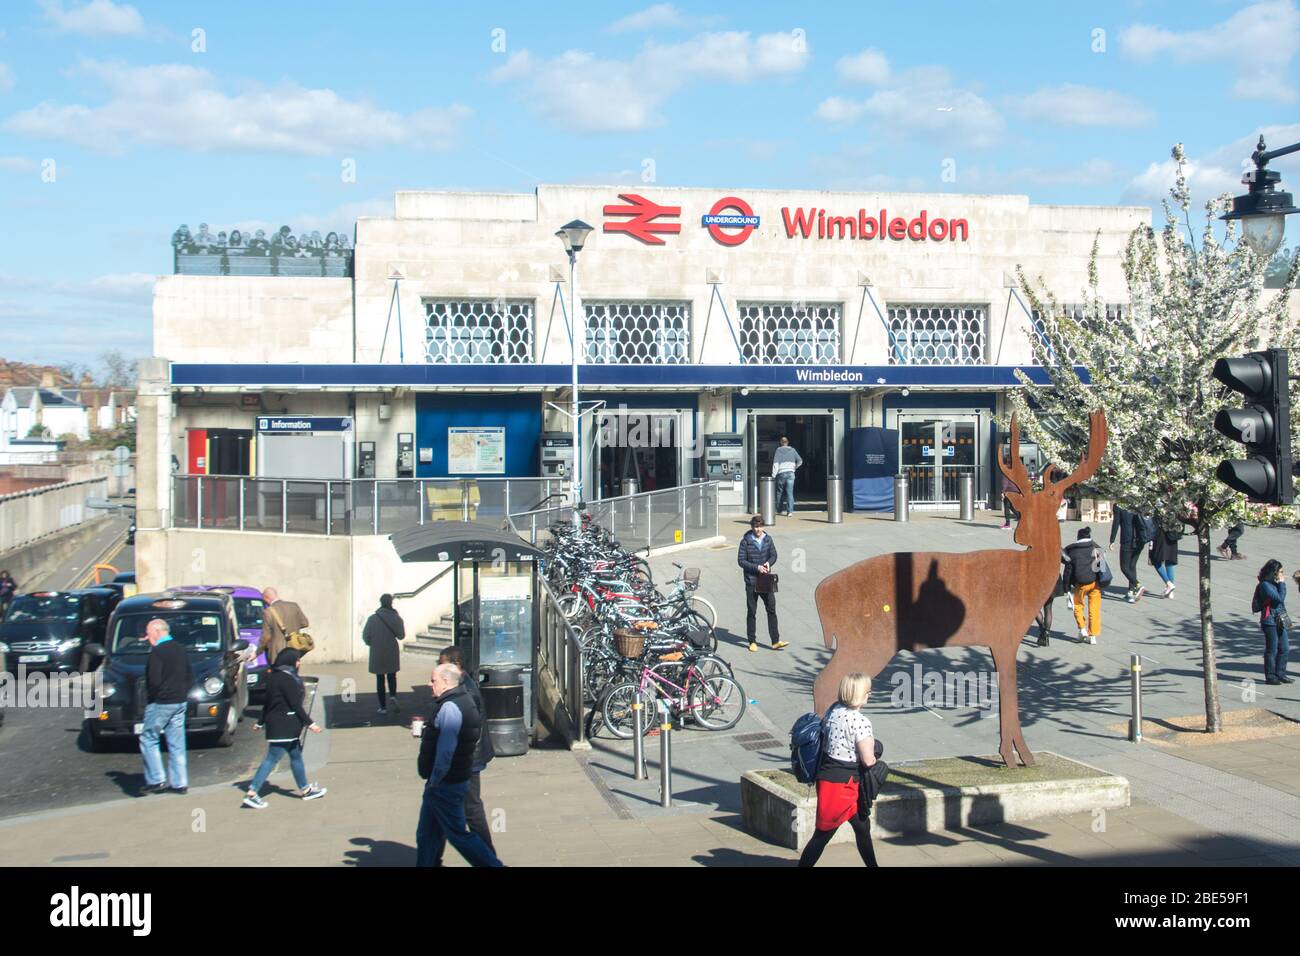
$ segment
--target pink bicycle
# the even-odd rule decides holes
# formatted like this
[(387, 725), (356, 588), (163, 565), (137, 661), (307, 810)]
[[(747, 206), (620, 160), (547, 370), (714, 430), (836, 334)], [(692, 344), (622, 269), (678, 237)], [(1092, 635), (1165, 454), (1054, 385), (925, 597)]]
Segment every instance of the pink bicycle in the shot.
[(643, 665), (639, 679), (625, 681), (611, 687), (604, 696), (600, 707), (604, 725), (616, 738), (631, 739), (634, 735), (634, 702), (641, 701), (644, 734), (657, 724), (657, 702), (665, 699), (673, 716), (691, 719), (698, 728), (711, 731), (726, 730), (736, 725), (745, 712), (746, 700), (742, 687), (732, 678), (707, 665), (708, 659), (685, 657), (679, 660), (662, 660), (653, 666)]

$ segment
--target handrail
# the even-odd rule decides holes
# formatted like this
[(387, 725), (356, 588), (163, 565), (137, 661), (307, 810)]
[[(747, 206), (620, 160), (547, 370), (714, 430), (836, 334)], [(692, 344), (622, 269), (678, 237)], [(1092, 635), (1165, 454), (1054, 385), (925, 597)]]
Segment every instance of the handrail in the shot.
[(394, 592), (391, 597), (406, 599), (417, 596), (426, 589), (455, 569), (456, 564), (452, 562), (449, 566), (441, 571), (414, 591), (406, 592)]

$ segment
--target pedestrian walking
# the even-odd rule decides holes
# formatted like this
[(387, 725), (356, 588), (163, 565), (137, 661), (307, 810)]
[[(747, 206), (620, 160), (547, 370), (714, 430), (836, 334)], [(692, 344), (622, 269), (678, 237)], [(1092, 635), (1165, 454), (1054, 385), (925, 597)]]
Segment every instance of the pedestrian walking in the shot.
[(1063, 549), (1065, 583), (1072, 591), (1073, 608), (1081, 643), (1096, 644), (1101, 632), (1101, 570), (1105, 561), (1101, 549), (1092, 538), (1090, 528), (1085, 527), (1079, 530), (1076, 541)]
[[(169, 624), (164, 620), (156, 618), (147, 622), (145, 638), (151, 647), (146, 664), (146, 704), (140, 741), (145, 781), (142, 794), (163, 793), (169, 780), (173, 791), (184, 794), (188, 788), (186, 729), (187, 700), (195, 679), (187, 649), (171, 637)], [(160, 747), (160, 738), (166, 736), (168, 759), (165, 774)]]
[(276, 588), (266, 588), (263, 592), (264, 609), (262, 634), (257, 647), (247, 655), (247, 660), (255, 660), (259, 654), (265, 654), (268, 662), (278, 659), (280, 652), (288, 647), (290, 635), (303, 631), (309, 626), (309, 621), (297, 603), (280, 599)]
[(1165, 586), (1163, 596), (1167, 599), (1173, 597), (1176, 586), (1174, 570), (1178, 562), (1178, 551), (1182, 533), (1179, 529), (1167, 530), (1162, 528), (1157, 530), (1155, 537), (1150, 546), (1149, 559)]
[(1018, 521), (1020, 516), (1011, 504), (1008, 494), (1019, 494), (1019, 487), (1006, 476), (1002, 474), (1001, 479), (1002, 505), (1004, 516), (1004, 524), (1000, 527), (1004, 530), (1011, 529), (1011, 522), (1013, 518)]
[(260, 810), (269, 806), (259, 793), (269, 776), (284, 756), (289, 756), (291, 770), (302, 800), (313, 800), (323, 797), (328, 789), (309, 782), (304, 765), (302, 739), (304, 729), (318, 734), (322, 729), (309, 715), (303, 682), (298, 672), (302, 656), (301, 652), (286, 648), (278, 654), (267, 679), (266, 697), (261, 718), (257, 727), (265, 727), (268, 751), (255, 773), (243, 801), (243, 806)]
[(380, 596), (380, 606), (367, 620), (362, 632), (362, 639), (369, 649), (368, 671), (375, 675), (379, 714), (386, 714), (388, 701), (385, 690), (386, 683), (394, 712), (401, 712), (397, 694), (397, 675), (400, 669), (400, 648), (405, 636), (404, 622), (400, 615), (393, 607), (393, 595), (387, 593)]
[(1238, 522), (1227, 529), (1225, 540), (1220, 544), (1218, 551), (1221, 557), (1232, 560), (1244, 560), (1245, 556), (1238, 551), (1238, 544), (1244, 533), (1244, 526), (1243, 522)]
[(450, 842), (471, 866), (499, 867), (503, 864), (477, 834), (466, 828), (465, 797), (483, 723), (481, 715), (467, 689), (462, 684), (462, 672), (455, 664), (445, 663), (435, 667), (430, 682), (435, 707), (433, 718), (424, 730), (418, 760), (418, 772), (426, 781), (417, 829), (417, 866), (432, 867), (441, 859), (446, 842)]
[(17, 583), (8, 570), (2, 570), (0, 573), (0, 618), (2, 618), (7, 611), (8, 606), (19, 589)]
[(804, 464), (797, 450), (790, 445), (788, 437), (782, 436), (774, 455), (772, 472), (776, 485), (776, 511), (781, 511), (781, 503), (784, 497), (787, 503), (785, 516), (792, 516), (793, 511), (796, 470)]
[[(491, 836), (491, 830), (481, 795), (481, 774), (488, 764), (494, 757), (494, 749), (488, 729), (484, 721), (473, 760), (464, 803), (466, 820), (469, 830), (478, 835), (492, 852), (496, 852)], [(462, 649), (457, 645), (452, 645), (440, 651), (439, 664), (452, 663), (462, 672), (461, 684), (468, 692), (480, 714), (485, 714), (481, 691), (471, 674), (465, 669)], [(434, 864), (441, 865), (441, 855)]]
[(1126, 579), (1128, 586), (1125, 599), (1129, 603), (1135, 603), (1145, 594), (1145, 588), (1140, 585), (1137, 571), (1138, 558), (1145, 542), (1143, 517), (1134, 512), (1115, 504), (1110, 541), (1110, 550), (1114, 552), (1116, 537), (1120, 540), (1120, 568)]
[(756, 614), (758, 600), (762, 599), (766, 611), (768, 635), (773, 649), (779, 650), (789, 645), (780, 639), (777, 617), (775, 588), (777, 578), (770, 572), (777, 560), (777, 551), (771, 536), (765, 532), (763, 520), (760, 515), (754, 515), (750, 522), (750, 530), (742, 536), (738, 549), (737, 562), (742, 569), (745, 587), (747, 612), (746, 625), (749, 650), (755, 652), (759, 649), (756, 639)]
[(1263, 565), (1258, 575), (1258, 582), (1252, 602), (1252, 610), (1260, 614), (1259, 622), (1264, 636), (1264, 667), (1266, 684), (1273, 685), (1295, 682), (1286, 673), (1289, 650), (1289, 636), (1290, 622), (1285, 606), (1285, 575), (1280, 561), (1271, 559)]
[(834, 833), (847, 821), (852, 827), (858, 851), (865, 866), (878, 867), (870, 832), (870, 804), (882, 783), (887, 768), (877, 760), (884, 750), (875, 738), (871, 722), (860, 710), (869, 698), (871, 679), (866, 673), (856, 672), (845, 675), (840, 681), (837, 702), (827, 711), (822, 724), (822, 756), (816, 779), (817, 804), (814, 833), (802, 852), (798, 866), (814, 867)]

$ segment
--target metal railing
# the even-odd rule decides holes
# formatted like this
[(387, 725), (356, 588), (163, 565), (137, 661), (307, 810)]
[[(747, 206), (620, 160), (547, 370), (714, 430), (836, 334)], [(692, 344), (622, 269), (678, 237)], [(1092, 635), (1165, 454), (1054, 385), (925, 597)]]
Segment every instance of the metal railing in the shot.
[(556, 687), (559, 706), (564, 707), (566, 720), (556, 724), (567, 723), (571, 745), (582, 742), (585, 735), (583, 716), (584, 692), (584, 662), (580, 640), (576, 630), (559, 609), (557, 596), (542, 575), (536, 577), (540, 586), (540, 645), (538, 651), (538, 666), (548, 672)]
[[(594, 523), (606, 528), (630, 551), (651, 550), (713, 538), (719, 536), (718, 482), (710, 481), (669, 489), (603, 499), (586, 503)], [(566, 502), (545, 508), (511, 514), (510, 518), (519, 535), (534, 544), (543, 541), (550, 525), (573, 520), (570, 505)]]
[(292, 479), (222, 476), (175, 475), (171, 484), (171, 527), (178, 528), (215, 529), (325, 535), (379, 535), (438, 520), (462, 520), (503, 521), (513, 510), (528, 511), (556, 495), (567, 496), (568, 482), (549, 478), (455, 479)]
[(907, 478), (909, 499), (913, 505), (938, 504), (958, 505), (960, 500), (960, 483), (963, 475), (971, 475), (977, 501), (982, 468), (977, 465), (943, 465), (940, 476), (936, 477), (935, 468), (932, 464), (919, 465), (904, 465), (902, 469)]

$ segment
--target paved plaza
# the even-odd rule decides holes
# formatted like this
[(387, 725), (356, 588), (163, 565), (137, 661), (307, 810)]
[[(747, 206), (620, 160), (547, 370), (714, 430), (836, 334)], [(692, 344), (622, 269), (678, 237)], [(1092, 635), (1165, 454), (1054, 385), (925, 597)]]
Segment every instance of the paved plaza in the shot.
[[(949, 515), (918, 515), (909, 523), (852, 515), (834, 527), (813, 513), (778, 520), (773, 530), (779, 552), (781, 633), (792, 645), (781, 653), (768, 650), (761, 612), (757, 654), (744, 647), (744, 597), (734, 553), (743, 522), (724, 520), (725, 546), (680, 551), (653, 559), (657, 580), (672, 576), (672, 562), (703, 568), (701, 591), (717, 605), (722, 647), (751, 701), (745, 718), (730, 732), (674, 731), (674, 807), (658, 806), (658, 741), (649, 743), (650, 780), (631, 780), (631, 743), (596, 734), (589, 750), (568, 751), (549, 740), (523, 758), (498, 758), (484, 775), (484, 793), (503, 860), (516, 865), (790, 865), (796, 854), (752, 837), (740, 828), (739, 776), (745, 771), (787, 765), (789, 725), (810, 706), (811, 681), (827, 657), (812, 604), (812, 591), (823, 576), (861, 557), (903, 549), (971, 550), (1015, 546), (991, 514), (964, 523)], [(1148, 597), (1131, 607), (1114, 592), (1105, 600), (1103, 635), (1096, 646), (1078, 644), (1065, 601), (1058, 601), (1052, 646), (1040, 649), (1028, 638), (1019, 655), (1021, 713), (1026, 739), (1035, 750), (1053, 751), (1129, 778), (1134, 802), (1124, 810), (877, 840), (883, 865), (1063, 864), (1262, 865), (1300, 862), (1300, 734), (1193, 746), (1127, 742), (1123, 729), (1129, 706), (1128, 654), (1146, 657), (1145, 715), (1156, 720), (1197, 715), (1202, 705), (1194, 555), (1183, 552), (1177, 598)], [(128, 797), (0, 820), (0, 846), (10, 864), (209, 864), (411, 865), (420, 786), (407, 719), (427, 702), (427, 659), (407, 654), (401, 676), (404, 714), (377, 716), (364, 664), (318, 666), (319, 700), (330, 729), (308, 739), (308, 772), (331, 790), (326, 799), (304, 805), (290, 796), (287, 770), (273, 776), (269, 811), (241, 810), (240, 792), (260, 758), (260, 747), (228, 782), (192, 788), (188, 796)], [(1250, 561), (1214, 561), (1215, 610), (1224, 711), (1258, 707), (1300, 720), (1300, 691), (1262, 685), (1259, 633), (1248, 609), (1255, 571), (1267, 557), (1278, 557), (1288, 570), (1300, 564), (1300, 536), (1295, 531), (1250, 529), (1241, 545)], [(997, 712), (978, 707), (892, 706), (893, 674), (923, 668), (988, 671), (987, 652), (966, 648), (900, 656), (876, 680), (870, 715), (891, 763), (938, 756), (997, 752)], [(858, 865), (851, 843), (829, 848), (826, 864)], [(138, 773), (138, 759), (124, 751), (116, 775)], [(1066, 523), (1062, 536), (1072, 539), (1079, 525)]]

